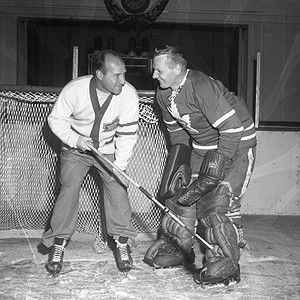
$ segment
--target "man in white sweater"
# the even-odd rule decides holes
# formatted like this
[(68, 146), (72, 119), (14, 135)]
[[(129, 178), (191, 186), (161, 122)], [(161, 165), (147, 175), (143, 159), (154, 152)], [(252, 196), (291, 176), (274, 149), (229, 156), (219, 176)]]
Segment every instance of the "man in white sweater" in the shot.
[(136, 89), (125, 80), (126, 67), (122, 59), (113, 51), (106, 50), (101, 52), (96, 52), (93, 58), (94, 70), (93, 75), (82, 76), (71, 81), (63, 88), (48, 118), (49, 127), (62, 142), (60, 174), (61, 189), (53, 211), (50, 227), (43, 235), (43, 244), (50, 249), (46, 269), (55, 276), (61, 271), (65, 246), (75, 231), (77, 224), (80, 186), (91, 166), (95, 167), (103, 180), (104, 202), (107, 232), (116, 242), (116, 260), (118, 268), (125, 273), (131, 269), (133, 263), (130, 253), (130, 246), (137, 235), (136, 231), (131, 222), (131, 209), (128, 197), (127, 188), (128, 183), (95, 157), (90, 150), (91, 144), (122, 170), (125, 171), (137, 139), (138, 119), (139, 112), (138, 105), (138, 97)]

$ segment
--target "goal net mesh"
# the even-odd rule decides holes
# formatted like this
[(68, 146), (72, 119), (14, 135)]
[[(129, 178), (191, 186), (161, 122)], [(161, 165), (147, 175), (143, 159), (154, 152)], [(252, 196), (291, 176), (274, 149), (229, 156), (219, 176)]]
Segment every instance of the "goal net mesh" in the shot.
[[(0, 230), (21, 229), (45, 229), (49, 221), (54, 204), (59, 191), (58, 173), (59, 169), (59, 154), (61, 143), (48, 127), (47, 118), (60, 91), (42, 91), (18, 88), (20, 89), (0, 90), (0, 221)], [(154, 91), (138, 91), (140, 112), (138, 139), (126, 173), (136, 182), (146, 189), (151, 194), (156, 198), (167, 155), (164, 128), (157, 112), (154, 100)], [(106, 240), (105, 220), (103, 204), (101, 179), (92, 167), (81, 185), (77, 228), (78, 232), (96, 235)], [(128, 190), (132, 211), (132, 223), (138, 232), (152, 232), (157, 230), (160, 224), (161, 210), (137, 188), (131, 183)]]

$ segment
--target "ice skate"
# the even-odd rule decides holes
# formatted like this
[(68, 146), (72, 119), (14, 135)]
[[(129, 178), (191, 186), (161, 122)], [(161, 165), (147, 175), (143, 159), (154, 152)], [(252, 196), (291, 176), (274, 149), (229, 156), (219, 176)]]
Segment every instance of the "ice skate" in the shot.
[(115, 254), (116, 258), (116, 262), (119, 270), (123, 272), (126, 277), (128, 272), (132, 267), (133, 263), (133, 262), (132, 258), (130, 254), (130, 247), (127, 243), (128, 239), (127, 237), (120, 237), (119, 240), (116, 240), (116, 252)]
[(55, 242), (50, 251), (48, 260), (46, 264), (46, 270), (55, 277), (59, 274), (62, 268), (63, 259), (65, 246), (67, 242), (67, 241), (62, 238), (55, 238)]
[(207, 276), (206, 277), (205, 272), (207, 268), (204, 268), (195, 272), (193, 278), (196, 283), (201, 285), (202, 288), (209, 287), (220, 287), (218, 286), (223, 285), (227, 286), (231, 284), (239, 283), (241, 279), (240, 278), (240, 267), (238, 264), (238, 268), (233, 274), (226, 278), (212, 278), (211, 276)]

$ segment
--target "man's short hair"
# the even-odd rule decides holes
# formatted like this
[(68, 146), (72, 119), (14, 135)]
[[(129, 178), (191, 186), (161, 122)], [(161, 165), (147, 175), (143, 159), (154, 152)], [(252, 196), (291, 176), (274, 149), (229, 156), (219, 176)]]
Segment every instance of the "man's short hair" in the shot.
[(173, 45), (163, 45), (156, 48), (155, 49), (154, 54), (154, 58), (161, 55), (167, 55), (167, 63), (171, 69), (175, 67), (175, 65), (179, 64), (182, 68), (186, 69), (187, 65), (187, 61), (185, 57), (185, 55), (183, 51), (180, 47)]
[(92, 74), (95, 75), (96, 71), (99, 70), (104, 74), (108, 73), (107, 72), (106, 64), (105, 64), (107, 56), (111, 56), (119, 58), (122, 60), (121, 56), (119, 54), (112, 50), (105, 50), (101, 51), (99, 50), (95, 50), (92, 57)]

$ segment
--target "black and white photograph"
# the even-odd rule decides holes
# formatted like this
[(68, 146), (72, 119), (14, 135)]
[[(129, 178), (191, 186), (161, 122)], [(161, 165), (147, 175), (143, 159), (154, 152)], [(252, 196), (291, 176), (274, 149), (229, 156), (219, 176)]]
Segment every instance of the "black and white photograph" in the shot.
[(103, 300), (295, 300), (300, 299), (300, 17), (300, 0), (0, 0), (0, 300), (75, 300), (80, 299)]

